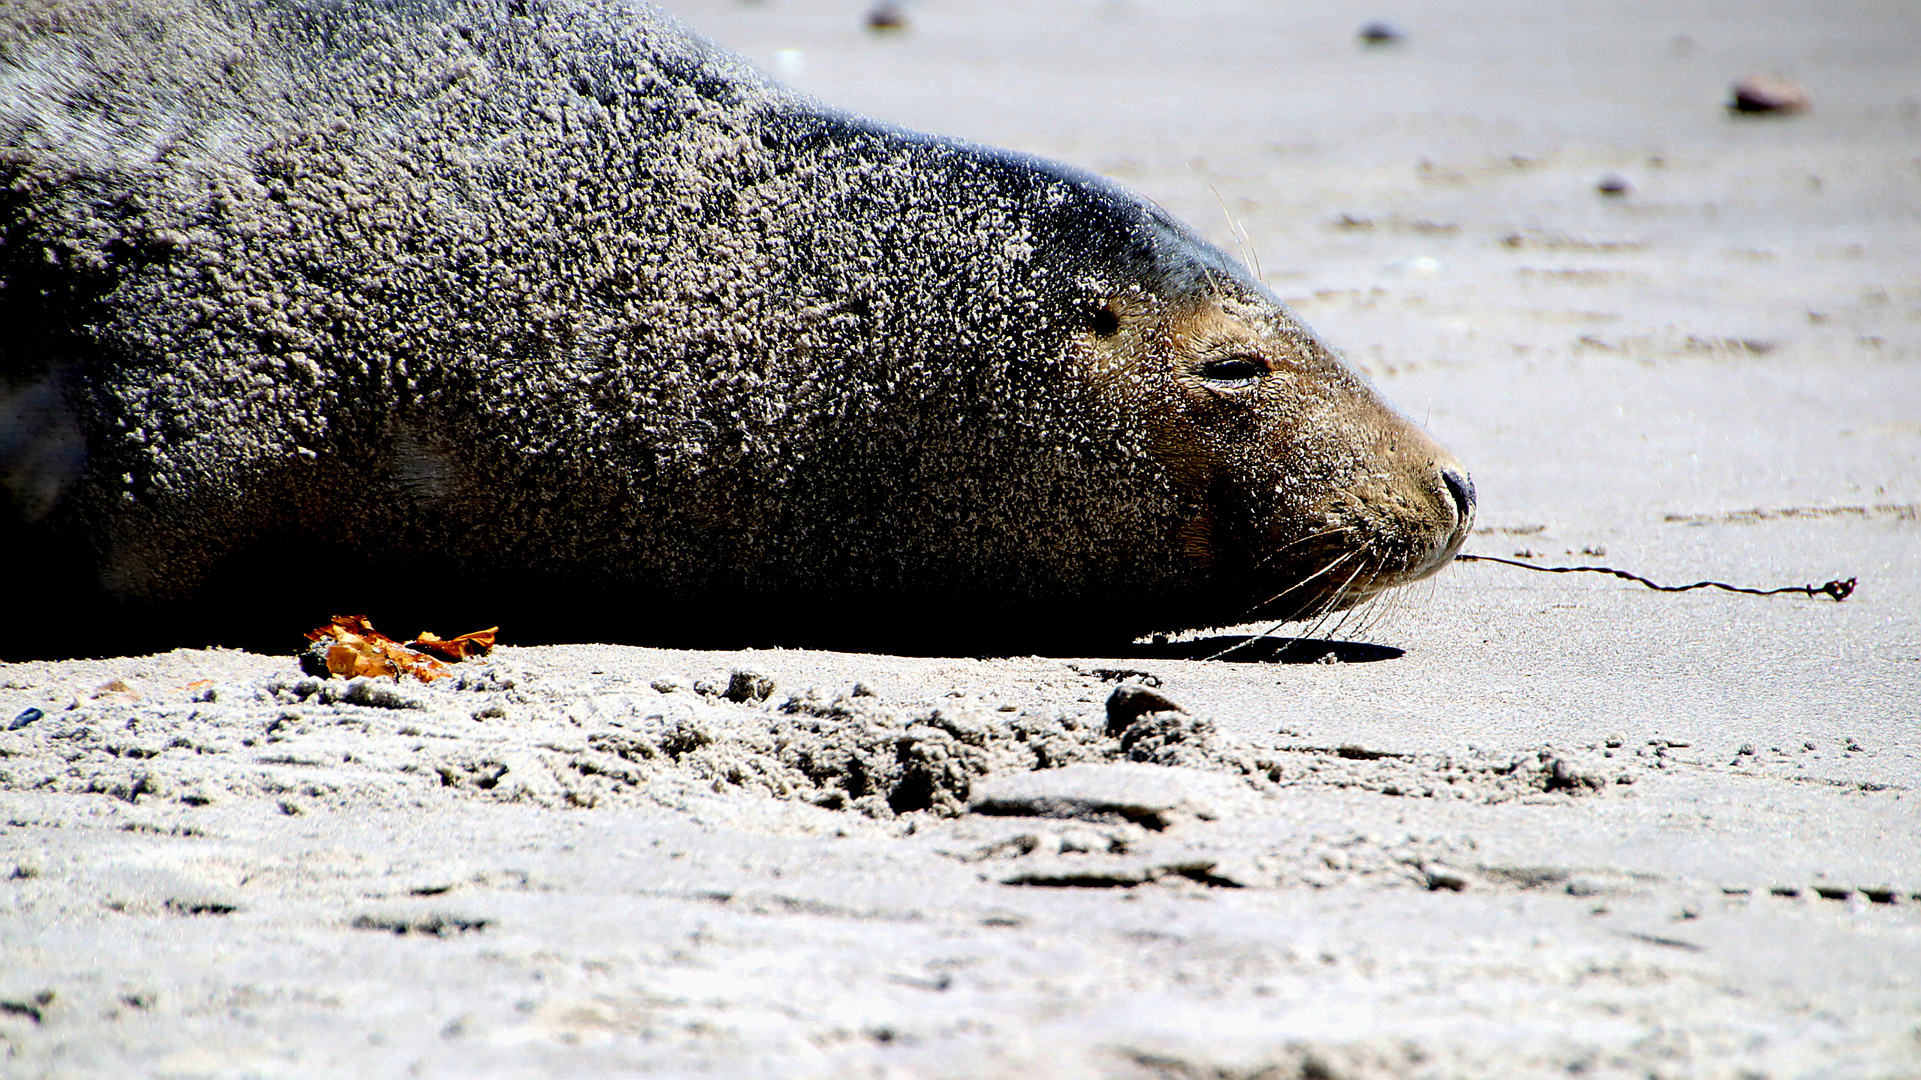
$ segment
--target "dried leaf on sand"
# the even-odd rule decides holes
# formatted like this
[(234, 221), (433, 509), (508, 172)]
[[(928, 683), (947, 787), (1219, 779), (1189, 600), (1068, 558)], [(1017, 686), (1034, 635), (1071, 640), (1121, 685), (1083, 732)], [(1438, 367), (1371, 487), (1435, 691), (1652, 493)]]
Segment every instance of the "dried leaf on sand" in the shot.
[(426, 683), (452, 674), (442, 660), (457, 661), (486, 654), (492, 648), (497, 627), (446, 640), (425, 631), (416, 640), (403, 644), (376, 630), (365, 616), (334, 616), (329, 623), (305, 634), (310, 642), (326, 642), (325, 666), (330, 675), (348, 678), (363, 676), (410, 676)]
[(494, 647), (498, 626), (461, 635), (452, 639), (443, 639), (431, 632), (423, 631), (414, 639), (405, 643), (408, 648), (427, 653), (442, 660), (454, 662), (487, 655)]

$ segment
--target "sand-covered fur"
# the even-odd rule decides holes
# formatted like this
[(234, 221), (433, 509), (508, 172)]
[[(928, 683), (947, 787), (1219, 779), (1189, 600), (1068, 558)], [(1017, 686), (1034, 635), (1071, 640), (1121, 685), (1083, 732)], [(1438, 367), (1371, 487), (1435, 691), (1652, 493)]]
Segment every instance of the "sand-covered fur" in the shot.
[[(627, 617), (637, 600), (666, 603), (678, 635), (751, 608), (763, 636), (893, 635), (1038, 612), (1048, 625), (1114, 634), (1348, 605), (1437, 567), (1460, 543), (1473, 489), (1444, 451), (1382, 405), (1242, 268), (1143, 198), (1068, 167), (849, 118), (779, 88), (653, 9), (636, 3), (287, 4), (127, 0), (12, 6), (0, 27), (6, 290), (13, 337), (0, 346), (13, 431), (0, 449), (19, 544), (120, 601), (166, 606), (160, 640), (240, 631), (263, 612), (366, 610), (515, 622), (522, 637), (663, 634)], [(186, 630), (177, 619), (218, 611), (223, 629)]]

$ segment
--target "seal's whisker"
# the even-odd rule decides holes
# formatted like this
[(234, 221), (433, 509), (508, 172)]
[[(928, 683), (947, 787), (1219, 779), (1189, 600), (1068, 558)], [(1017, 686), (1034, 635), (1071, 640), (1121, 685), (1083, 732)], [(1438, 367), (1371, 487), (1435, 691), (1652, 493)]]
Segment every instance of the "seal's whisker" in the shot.
[(1331, 630), (1329, 635), (1330, 639), (1340, 636), (1356, 638), (1363, 636), (1373, 621), (1376, 603), (1380, 593), (1377, 591), (1354, 603), (1343, 612), (1341, 618)]
[(1360, 617), (1352, 631), (1355, 637), (1372, 636), (1378, 629), (1392, 621), (1404, 608), (1407, 601), (1406, 590), (1399, 587), (1376, 591), (1358, 606)]
[(1306, 628), (1294, 635), (1291, 641), (1275, 654), (1277, 658), (1293, 648), (1304, 643), (1321, 639), (1322, 632), (1335, 613), (1330, 607), (1317, 616)]
[(1336, 569), (1343, 563), (1361, 554), (1361, 550), (1357, 549), (1339, 556), (1317, 571), (1264, 600), (1257, 603), (1247, 610), (1246, 614), (1251, 615), (1294, 591), (1307, 585), (1324, 574)]
[[(1289, 593), (1310, 583), (1313, 579), (1336, 569), (1343, 563), (1362, 554), (1362, 549), (1355, 549), (1341, 554), (1316, 572), (1264, 601), (1257, 602), (1245, 611), (1244, 616), (1250, 616)], [(1259, 633), (1248, 635), (1238, 642), (1203, 659), (1212, 660), (1220, 659), (1256, 642), (1271, 638), (1289, 619), (1280, 619)], [(1291, 643), (1277, 651), (1276, 656), (1284, 655)]]
[[(1326, 639), (1331, 640), (1345, 628), (1349, 621), (1357, 613), (1355, 608), (1340, 608), (1341, 601), (1345, 598), (1356, 579), (1364, 572), (1369, 571), (1368, 563), (1364, 560), (1344, 582), (1334, 595), (1329, 604), (1328, 614), (1329, 618), (1338, 612), (1339, 616), (1331, 628), (1325, 628)], [(1317, 633), (1322, 630), (1323, 626), (1316, 626)]]
[(1439, 588), (1439, 583), (1436, 578), (1430, 577), (1418, 583), (1413, 587), (1395, 590), (1398, 610), (1402, 612), (1412, 610), (1419, 603), (1423, 604), (1431, 602)]
[[(1358, 637), (1368, 635), (1400, 611), (1407, 600), (1405, 589), (1397, 587), (1386, 589), (1375, 589), (1357, 608), (1359, 618), (1351, 632)], [(1387, 560), (1384, 555), (1376, 568), (1377, 572), (1386, 565)]]
[(1378, 630), (1396, 621), (1408, 608), (1411, 602), (1410, 590), (1403, 587), (1396, 587), (1376, 594), (1370, 605), (1374, 611), (1365, 632), (1371, 635)]
[[(1294, 640), (1280, 650), (1276, 655), (1282, 655), (1297, 643), (1321, 638), (1330, 620), (1340, 613), (1339, 605), (1342, 598), (1355, 579), (1366, 569), (1366, 564), (1363, 560), (1333, 592), (1319, 614), (1306, 630), (1295, 636)], [(1349, 555), (1362, 554), (1359, 549)], [(1336, 628), (1341, 624), (1337, 621)], [(1341, 621), (1345, 621), (1344, 615)]]
[(1284, 624), (1285, 620), (1273, 624), (1257, 634), (1251, 634), (1244, 637), (1239, 641), (1216, 653), (1202, 658), (1204, 660), (1217, 660), (1227, 656), (1256, 642), (1268, 639)]
[(1262, 557), (1256, 564), (1256, 570), (1263, 569), (1269, 564), (1300, 545), (1325, 537), (1357, 532), (1353, 525), (1341, 525), (1302, 536), (1281, 545)]
[(1224, 199), (1217, 187), (1209, 180), (1208, 185), (1214, 195), (1239, 249), (1244, 264), (1252, 269), (1257, 280), (1265, 286), (1266, 282), (1261, 266), (1258, 253), (1254, 246), (1248, 233), (1230, 212)]

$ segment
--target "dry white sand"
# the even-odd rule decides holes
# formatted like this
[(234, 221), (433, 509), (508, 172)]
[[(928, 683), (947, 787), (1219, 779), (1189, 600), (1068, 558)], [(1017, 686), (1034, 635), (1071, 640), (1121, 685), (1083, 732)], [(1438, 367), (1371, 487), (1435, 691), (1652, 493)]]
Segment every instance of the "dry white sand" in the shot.
[[(924, 0), (899, 35), (866, 33), (858, 3), (674, 4), (692, 24), (823, 99), (889, 120), (1061, 158), (1130, 182), (1231, 247), (1230, 214), (1277, 292), (1468, 463), (1482, 496), (1476, 552), (1625, 566), (1664, 580), (1783, 584), (1860, 577), (1849, 601), (1653, 593), (1624, 582), (1463, 564), (1338, 636), (1392, 647), (1337, 664), (1194, 662), (1151, 647), (1122, 659), (926, 659), (799, 652), (691, 653), (599, 646), (505, 649), (453, 686), (387, 688), (304, 682), (291, 659), (218, 652), (0, 666), (0, 766), (0, 1072), (9, 1076), (582, 1075), (1353, 1077), (1921, 1077), (1921, 145), (1921, 9), (1910, 3), (1319, 4)], [(1733, 79), (1776, 70), (1808, 85), (1815, 107), (1796, 118), (1735, 118), (1723, 108)], [(1147, 678), (1181, 707), (1109, 739), (1106, 702), (1119, 681)], [(1361, 48), (1354, 30), (1385, 15), (1408, 33), (1397, 46)], [(1594, 190), (1611, 173), (1632, 185), (1618, 198)]]

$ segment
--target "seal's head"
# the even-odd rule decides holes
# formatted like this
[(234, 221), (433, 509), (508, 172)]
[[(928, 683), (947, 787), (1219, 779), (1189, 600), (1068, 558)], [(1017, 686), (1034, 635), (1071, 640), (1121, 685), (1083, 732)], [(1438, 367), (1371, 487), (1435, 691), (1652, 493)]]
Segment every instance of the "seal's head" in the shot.
[(1265, 289), (1216, 251), (1169, 222), (1130, 283), (1097, 302), (1077, 346), (1095, 380), (1142, 409), (1151, 451), (1181, 495), (1180, 547), (1216, 620), (1299, 619), (1353, 607), (1393, 587), (1431, 576), (1453, 558), (1470, 530), (1475, 502), (1473, 486), (1461, 464), (1418, 427), (1389, 407)]

